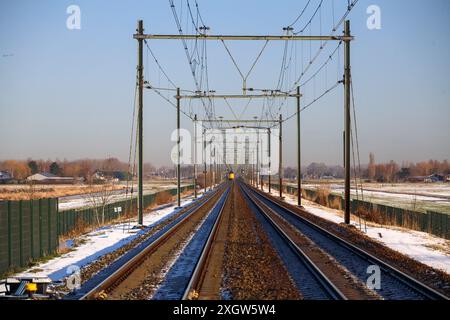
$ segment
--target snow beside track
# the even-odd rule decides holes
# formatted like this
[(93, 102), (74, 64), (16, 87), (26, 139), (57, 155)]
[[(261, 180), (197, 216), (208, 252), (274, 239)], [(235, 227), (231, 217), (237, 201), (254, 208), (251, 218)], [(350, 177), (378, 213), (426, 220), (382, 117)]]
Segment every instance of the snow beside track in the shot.
[[(89, 194), (83, 194), (79, 195), (75, 195), (62, 197), (59, 198), (58, 209), (60, 210), (78, 209), (80, 208), (92, 206), (92, 203), (101, 203), (100, 197), (94, 198)], [(153, 194), (162, 191), (171, 189), (176, 187), (176, 185), (144, 185), (144, 195)], [(111, 203), (118, 201), (125, 200), (130, 198), (130, 193), (126, 194), (126, 190), (117, 190), (110, 198), (108, 202)], [(187, 184), (181, 184), (181, 188), (187, 186)], [(135, 192), (133, 197), (136, 197), (137, 193)]]
[[(360, 225), (357, 217), (352, 216), (351, 223), (371, 238), (380, 242), (392, 249), (408, 256), (424, 264), (444, 271), (450, 275), (450, 241), (432, 235), (427, 233), (398, 227), (382, 226), (368, 222), (365, 227), (364, 222)], [(344, 223), (343, 211), (328, 208), (307, 200), (302, 199), (302, 204), (306, 211), (323, 218), (336, 223)], [(290, 195), (284, 195), (286, 202), (296, 205), (298, 201)], [(279, 192), (275, 191), (270, 193), (274, 196), (279, 196)]]
[[(104, 226), (77, 238), (66, 241), (70, 246), (74, 241), (81, 244), (75, 247), (69, 252), (33, 267), (25, 271), (15, 275), (16, 276), (32, 275), (35, 276), (47, 276), (54, 281), (60, 280), (67, 276), (67, 268), (74, 265), (80, 268), (94, 261), (104, 255), (117, 249), (133, 240), (144, 231), (139, 229), (132, 229), (136, 224), (136, 220), (122, 223)], [(176, 213), (176, 202), (170, 204), (161, 206), (144, 215), (144, 225), (149, 226), (155, 226)], [(193, 195), (182, 199), (181, 205), (183, 206), (193, 201)]]

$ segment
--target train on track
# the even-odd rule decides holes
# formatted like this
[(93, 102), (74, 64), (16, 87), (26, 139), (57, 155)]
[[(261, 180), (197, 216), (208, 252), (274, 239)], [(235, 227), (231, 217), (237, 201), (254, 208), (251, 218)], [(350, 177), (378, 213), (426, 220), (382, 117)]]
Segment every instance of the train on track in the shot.
[(233, 171), (230, 171), (228, 174), (228, 180), (234, 180), (235, 179), (235, 175)]

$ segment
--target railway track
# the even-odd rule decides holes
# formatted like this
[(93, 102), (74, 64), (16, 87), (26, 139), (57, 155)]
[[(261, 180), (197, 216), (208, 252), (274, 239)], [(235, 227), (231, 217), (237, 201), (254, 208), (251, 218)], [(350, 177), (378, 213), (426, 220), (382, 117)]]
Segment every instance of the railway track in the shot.
[[(216, 300), (220, 299), (220, 291), (222, 276), (222, 265), (228, 226), (230, 222), (230, 207), (234, 203), (233, 199), (234, 195), (234, 188), (232, 188), (227, 198), (224, 202), (220, 209), (220, 213), (216, 219), (207, 240), (204, 245), (200, 256), (196, 264), (188, 284), (184, 291), (182, 298), (184, 300), (197, 300), (212, 299)], [(225, 212), (225, 206), (229, 205), (227, 212)]]
[(261, 206), (265, 206), (294, 227), (302, 234), (312, 241), (318, 247), (332, 257), (364, 284), (369, 276), (368, 271), (369, 266), (379, 266), (381, 274), (381, 287), (375, 291), (379, 295), (384, 299), (403, 300), (434, 300), (449, 299), (448, 297), (422, 283), (362, 249), (339, 237), (319, 226), (301, 216), (280, 201), (276, 201), (262, 192), (240, 182), (238, 183), (247, 195)]
[[(197, 282), (198, 276), (206, 265), (213, 265), (205, 262), (205, 259), (208, 253), (216, 252), (216, 247), (213, 248), (213, 238), (214, 240), (224, 215), (224, 209), (229, 197), (231, 187), (228, 187), (218, 200), (194, 235), (170, 269), (165, 278), (152, 298), (159, 300), (179, 300), (187, 297), (191, 299), (198, 299), (198, 291), (191, 289)], [(210, 294), (214, 291), (215, 296), (208, 295), (207, 297), (219, 299), (219, 290), (210, 290)], [(209, 277), (209, 279), (219, 280), (219, 286), (215, 286), (219, 289), (221, 277), (221, 268), (219, 268), (218, 278)], [(202, 299), (206, 291), (202, 290)], [(209, 262), (216, 262), (215, 259)], [(186, 295), (187, 291), (191, 293)]]
[(132, 284), (138, 284), (141, 280), (142, 272), (137, 276), (136, 272), (142, 269), (146, 270), (145, 265), (154, 256), (154, 260), (162, 259), (158, 252), (170, 253), (169, 248), (163, 248), (178, 242), (176, 237), (189, 231), (193, 226), (204, 218), (217, 203), (227, 190), (228, 186), (222, 185), (209, 195), (201, 199), (178, 218), (151, 237), (128, 252), (128, 253), (95, 276), (75, 292), (67, 296), (66, 299), (86, 300), (95, 299), (108, 299), (112, 297), (118, 297), (115, 291), (126, 281), (131, 281)]
[[(236, 193), (241, 193), (242, 201), (247, 202), (258, 218), (304, 299), (359, 300), (367, 299), (420, 300), (432, 300), (449, 299), (446, 296), (404, 273), (361, 248), (330, 232), (302, 216), (282, 201), (272, 197), (240, 181), (224, 183), (217, 189), (186, 208), (184, 213), (89, 280), (76, 292), (68, 295), (66, 299), (186, 299), (190, 300), (205, 299), (221, 299), (222, 282), (224, 271), (223, 259), (227, 241), (231, 212), (239, 212), (239, 208), (235, 208)], [(381, 288), (368, 289), (366, 282), (370, 275), (367, 271), (370, 266), (379, 266), (381, 274)]]
[(297, 258), (297, 263), (303, 265), (306, 272), (303, 272), (302, 277), (302, 282), (304, 283), (308, 282), (308, 291), (315, 291), (313, 292), (306, 292), (301, 290), (304, 296), (316, 299), (344, 300), (348, 299), (320, 269), (299, 246), (293, 238), (293, 235), (288, 233), (285, 227), (275, 218), (273, 213), (266, 205), (247, 189), (243, 189), (241, 185), (241, 189), (249, 201), (253, 204), (279, 236), (283, 240), (284, 244), (290, 248)]

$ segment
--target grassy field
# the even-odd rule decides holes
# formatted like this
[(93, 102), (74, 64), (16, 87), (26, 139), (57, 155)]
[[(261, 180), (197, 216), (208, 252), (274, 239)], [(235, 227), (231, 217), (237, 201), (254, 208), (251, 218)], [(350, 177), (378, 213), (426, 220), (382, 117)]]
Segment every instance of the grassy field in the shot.
[[(58, 197), (98, 192), (104, 187), (100, 185), (89, 186), (87, 185), (15, 185), (4, 185), (0, 187), (0, 200), (26, 200), (44, 198)], [(112, 187), (117, 190), (123, 189), (126, 187), (122, 185), (117, 185)]]
[[(0, 200), (24, 200), (70, 196), (77, 195), (83, 195), (91, 193), (101, 192), (105, 187), (105, 185), (89, 185), (81, 184), (71, 185), (51, 184), (47, 185), (41, 184), (30, 185), (22, 184), (14, 185), (0, 185)], [(176, 181), (170, 180), (151, 180), (144, 182), (144, 193), (162, 190), (167, 188), (176, 187)], [(126, 182), (111, 185), (107, 187), (116, 190), (126, 190)], [(134, 182), (134, 192), (137, 192), (137, 184)], [(128, 187), (131, 188), (131, 183)]]

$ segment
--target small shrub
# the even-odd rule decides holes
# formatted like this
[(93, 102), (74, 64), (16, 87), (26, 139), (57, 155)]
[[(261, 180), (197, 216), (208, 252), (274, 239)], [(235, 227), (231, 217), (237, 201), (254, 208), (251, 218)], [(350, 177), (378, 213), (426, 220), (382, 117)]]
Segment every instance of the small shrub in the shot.
[(339, 210), (343, 209), (341, 207), (341, 198), (337, 197), (333, 197), (333, 199), (330, 204), (329, 202), (330, 208)]
[(158, 205), (166, 204), (172, 201), (172, 197), (170, 193), (166, 191), (163, 191), (156, 194), (155, 203)]
[(382, 222), (382, 220), (380, 212), (377, 210), (368, 210), (366, 207), (362, 206), (358, 206), (356, 209), (355, 215), (359, 216), (365, 220), (381, 224)]
[(328, 185), (322, 185), (324, 186), (320, 186), (317, 190), (317, 197), (315, 201), (316, 202), (321, 205), (326, 206), (328, 206), (328, 197), (331, 192), (330, 186)]

